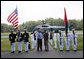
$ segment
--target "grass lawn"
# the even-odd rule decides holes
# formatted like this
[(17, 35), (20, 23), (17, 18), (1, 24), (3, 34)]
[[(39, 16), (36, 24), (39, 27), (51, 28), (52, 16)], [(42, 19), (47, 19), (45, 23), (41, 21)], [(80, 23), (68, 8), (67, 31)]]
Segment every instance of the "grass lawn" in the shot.
[(9, 36), (10, 33), (1, 33), (1, 36)]

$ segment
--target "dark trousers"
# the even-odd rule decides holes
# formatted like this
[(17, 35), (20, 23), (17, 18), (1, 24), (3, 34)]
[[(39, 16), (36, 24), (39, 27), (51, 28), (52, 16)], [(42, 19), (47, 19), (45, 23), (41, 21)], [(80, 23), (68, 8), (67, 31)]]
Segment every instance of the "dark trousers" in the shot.
[(37, 39), (37, 51), (39, 51), (39, 47), (42, 52), (42, 39)]
[(29, 42), (28, 47), (29, 51), (31, 49), (30, 44)]
[(49, 40), (44, 39), (45, 51), (48, 51), (49, 50), (48, 41)]

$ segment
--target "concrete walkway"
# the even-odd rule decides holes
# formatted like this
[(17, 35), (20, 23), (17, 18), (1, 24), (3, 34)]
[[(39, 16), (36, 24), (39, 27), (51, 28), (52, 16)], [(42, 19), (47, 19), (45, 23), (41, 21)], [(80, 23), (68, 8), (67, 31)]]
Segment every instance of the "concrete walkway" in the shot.
[(9, 36), (1, 36), (1, 38), (9, 38)]
[(17, 52), (16, 50), (14, 54), (9, 52), (1, 52), (1, 58), (83, 58), (83, 51), (79, 51), (75, 52), (71, 51), (67, 52), (68, 51), (63, 51), (61, 52), (57, 50), (58, 51), (53, 50), (53, 49), (49, 44), (49, 52), (44, 51), (44, 42), (42, 43), (43, 47), (43, 51), (41, 52), (42, 51), (37, 52), (37, 47), (34, 49), (36, 50), (30, 51), (27, 53), (26, 54), (23, 50), (22, 53), (18, 53), (18, 50)]

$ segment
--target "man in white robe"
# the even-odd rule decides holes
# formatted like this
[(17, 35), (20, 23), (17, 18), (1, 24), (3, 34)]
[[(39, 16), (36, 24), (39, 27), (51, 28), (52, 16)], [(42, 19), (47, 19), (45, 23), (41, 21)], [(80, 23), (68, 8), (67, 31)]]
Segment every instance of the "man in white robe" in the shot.
[(62, 35), (61, 30), (59, 30), (58, 37), (59, 45), (60, 51), (63, 51), (63, 33)]
[(66, 51), (71, 51), (69, 50), (70, 46), (70, 43), (71, 35), (68, 33), (67, 37), (65, 34), (65, 39)]
[(34, 36), (32, 32), (30, 36), (31, 36), (31, 42), (32, 46), (31, 44), (32, 49), (34, 49), (34, 42), (35, 44), (34, 40)]
[(57, 48), (57, 44), (56, 41), (57, 41), (56, 37), (56, 33), (54, 31), (53, 35), (53, 39), (55, 44), (54, 47), (55, 48)]
[(76, 51), (77, 47), (77, 34), (75, 33), (75, 29), (72, 29), (72, 35), (71, 33), (72, 41), (73, 50)]
[(38, 31), (36, 31), (34, 32), (35, 36), (33, 37), (35, 37), (34, 42), (35, 40), (35, 46), (37, 43), (37, 37)]

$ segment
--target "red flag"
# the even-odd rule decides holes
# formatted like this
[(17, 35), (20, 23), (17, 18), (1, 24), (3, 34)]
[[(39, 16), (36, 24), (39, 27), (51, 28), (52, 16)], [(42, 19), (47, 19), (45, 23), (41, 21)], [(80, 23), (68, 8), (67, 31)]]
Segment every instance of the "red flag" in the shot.
[(64, 7), (64, 19), (65, 31), (66, 37), (68, 33), (68, 23), (67, 18), (66, 9)]
[(64, 25), (66, 25), (67, 21), (66, 9), (64, 7), (64, 14), (65, 12), (64, 21)]

